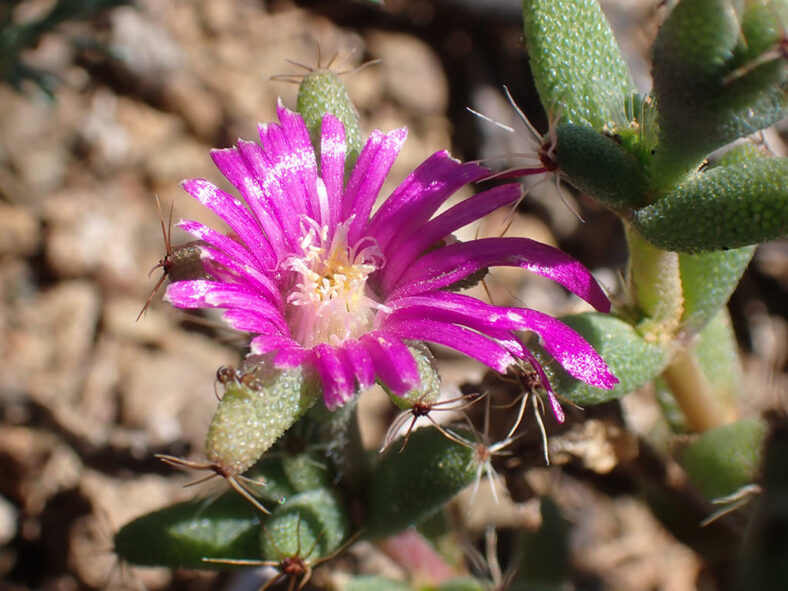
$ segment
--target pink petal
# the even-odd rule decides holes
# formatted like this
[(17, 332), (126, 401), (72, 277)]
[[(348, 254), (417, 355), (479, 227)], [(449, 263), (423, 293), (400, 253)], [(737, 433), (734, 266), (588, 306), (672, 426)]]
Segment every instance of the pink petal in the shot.
[(231, 257), (244, 264), (253, 265), (260, 264), (246, 248), (231, 238), (211, 228), (193, 220), (181, 220), (177, 226), (197, 238), (211, 245)]
[[(292, 153), (288, 138), (282, 126), (273, 123), (259, 125), (258, 129), (265, 155), (268, 160), (272, 175), (280, 184), (282, 192), (282, 198), (290, 199), (290, 205), (296, 216), (296, 220), (305, 215), (311, 218), (313, 214), (310, 200), (300, 176), (302, 170), (309, 166), (307, 160), (310, 155), (302, 153)], [(310, 157), (314, 161), (314, 151)]]
[[(611, 389), (618, 381), (599, 354), (573, 329), (551, 316), (531, 309), (496, 307), (466, 295), (449, 292), (436, 292), (420, 296), (413, 296), (387, 302), (388, 307), (395, 309), (388, 318), (413, 320), (423, 318), (467, 326), (482, 333), (489, 333), (489, 329), (508, 330), (528, 330), (538, 334), (545, 350), (552, 356), (573, 376), (580, 380), (600, 388)], [(382, 324), (388, 327), (388, 319)]]
[(345, 129), (341, 122), (331, 114), (326, 114), (323, 119), (321, 134), (321, 175), (326, 188), (327, 194), (329, 217), (328, 225), (332, 229), (338, 224), (341, 211), (345, 169), (346, 151)]
[(502, 347), (494, 341), (476, 332), (464, 327), (427, 319), (399, 319), (393, 316), (385, 320), (382, 330), (403, 339), (421, 340), (436, 343), (449, 347), (467, 355), (502, 373), (516, 360)]
[(513, 336), (510, 331), (493, 330), (487, 329), (484, 334), (494, 339), (515, 356), (528, 361), (537, 373), (544, 388), (547, 394), (550, 405), (556, 419), (561, 424), (565, 421), (565, 414), (552, 388), (548, 378), (543, 368), (539, 362), (529, 350), (525, 348), (519, 340)]
[(416, 362), (407, 346), (399, 339), (380, 332), (372, 332), (361, 337), (360, 342), (365, 347), (371, 358), (377, 375), (395, 394), (402, 395), (418, 385), (420, 381)]
[(164, 298), (175, 306), (183, 308), (240, 308), (259, 314), (262, 320), (267, 320), (273, 323), (282, 331), (286, 333), (289, 329), (282, 314), (275, 305), (265, 300), (258, 294), (242, 286), (224, 282), (200, 280), (191, 280), (172, 283), (167, 288)]
[(281, 256), (283, 235), (288, 228), (282, 225), (282, 214), (276, 207), (269, 195), (270, 187), (261, 183), (266, 179), (265, 172), (267, 165), (261, 153), (262, 149), (256, 143), (239, 140), (237, 148), (215, 149), (211, 151), (212, 160), (217, 167), (237, 189), (257, 219), (263, 231), (277, 253)]
[(388, 291), (392, 284), (412, 261), (428, 248), (453, 232), (505, 205), (511, 204), (521, 197), (520, 185), (511, 184), (494, 188), (476, 195), (456, 205), (424, 225), (416, 228), (411, 232), (395, 237), (389, 244), (385, 252), (389, 262), (383, 270), (382, 284), (384, 291)]
[(210, 209), (226, 223), (258, 260), (263, 268), (270, 268), (276, 265), (271, 246), (263, 234), (257, 222), (243, 205), (236, 199), (209, 182), (201, 179), (192, 179), (181, 182), (181, 186), (202, 204)]
[(552, 279), (583, 299), (602, 312), (609, 312), (610, 302), (590, 272), (578, 261), (556, 248), (525, 238), (506, 237), (502, 238), (487, 238), (452, 244), (426, 254), (412, 264), (395, 285), (391, 298), (437, 290), (464, 279), (480, 269), (496, 266), (515, 266), (524, 268), (536, 274)]
[(272, 322), (263, 318), (255, 312), (243, 309), (230, 309), (223, 312), (222, 317), (228, 325), (238, 331), (266, 335), (281, 335), (282, 331)]
[(289, 233), (297, 229), (299, 217), (304, 213), (294, 207), (294, 202), (283, 187), (278, 176), (278, 171), (269, 154), (266, 154), (261, 146), (255, 142), (239, 140), (237, 148), (256, 178), (263, 191), (264, 201), (261, 199), (259, 206), (255, 211), (259, 217), (264, 217), (270, 210), (274, 219), (271, 223), (276, 222), (281, 229), (281, 240), (290, 248), (292, 241)]
[(267, 334), (263, 334), (252, 339), (250, 345), (252, 353), (258, 355), (264, 355), (273, 351), (277, 351), (283, 348), (299, 348), (300, 346), (297, 342), (290, 338), (285, 336)]
[(565, 423), (565, 414), (554, 392), (547, 376), (542, 366), (533, 354), (525, 348), (523, 357), (527, 360), (538, 375), (541, 383), (547, 392), (550, 405), (554, 415), (558, 423)]
[(376, 130), (371, 134), (360, 155), (348, 182), (344, 197), (343, 219), (348, 219), (351, 215), (355, 216), (351, 224), (348, 236), (351, 243), (355, 242), (366, 225), (373, 206), (376, 200), (383, 183), (399, 153), (405, 141), (407, 134), (407, 128), (402, 128), (393, 131), (388, 134), (383, 134)]
[(539, 334), (542, 345), (547, 352), (558, 361), (563, 368), (572, 376), (593, 386), (605, 389), (612, 389), (619, 381), (612, 373), (604, 360), (582, 336), (567, 325), (548, 315), (532, 310), (522, 310), (523, 322), (529, 324), (529, 329)]
[(314, 361), (314, 354), (312, 350), (305, 349), (299, 345), (295, 345), (291, 347), (283, 347), (278, 350), (274, 357), (273, 363), (276, 367), (283, 368), (296, 368)]
[(353, 368), (357, 380), (359, 385), (362, 389), (366, 389), (372, 386), (375, 381), (375, 368), (371, 356), (365, 347), (355, 340), (348, 340), (343, 343), (343, 347)]
[(201, 258), (204, 264), (214, 275), (223, 280), (245, 286), (252, 291), (269, 300), (281, 309), (285, 307), (278, 287), (271, 279), (250, 265), (238, 262), (221, 252), (207, 246), (201, 248)]
[(290, 147), (289, 159), (293, 161), (294, 170), (301, 185), (306, 202), (310, 204), (311, 217), (317, 221), (320, 210), (316, 188), (316, 181), (318, 174), (316, 156), (307, 127), (300, 115), (284, 107), (280, 100), (277, 111), (282, 127)]
[(410, 232), (428, 220), (446, 199), (463, 186), (485, 176), (489, 171), (475, 164), (464, 164), (450, 157), (446, 151), (441, 151), (434, 154), (417, 167), (380, 207), (367, 226), (367, 235), (375, 237), (381, 249), (386, 250), (390, 240), (403, 232)]
[(314, 347), (315, 365), (321, 379), (325, 403), (328, 409), (332, 410), (342, 405), (356, 394), (354, 375), (349, 362), (344, 356), (344, 352), (326, 344), (322, 343)]

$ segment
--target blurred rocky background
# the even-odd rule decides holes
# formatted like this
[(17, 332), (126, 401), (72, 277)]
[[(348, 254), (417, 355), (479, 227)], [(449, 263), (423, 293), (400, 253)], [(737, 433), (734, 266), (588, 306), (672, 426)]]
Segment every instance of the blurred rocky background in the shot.
[[(165, 221), (172, 202), (175, 217), (214, 221), (177, 186), (183, 178), (197, 177), (224, 182), (211, 163), (208, 149), (255, 136), (257, 122), (273, 119), (277, 98), (294, 108), (296, 86), (271, 79), (321, 64), (348, 71), (344, 79), (360, 111), (365, 131), (409, 126), (409, 139), (388, 180), (390, 189), (432, 151), (447, 148), (464, 159), (487, 158), (491, 166), (507, 166), (510, 154), (526, 151), (528, 134), (502, 93), (504, 83), (540, 131), (547, 131), (550, 116), (542, 111), (529, 78), (517, 0), (387, 0), (384, 5), (360, 1), (292, 2), (288, 0), (137, 0), (132, 3), (94, 11), (58, 25), (12, 55), (7, 35), (0, 42), (5, 83), (0, 83), (0, 590), (139, 589), (243, 589), (237, 575), (124, 568), (112, 553), (112, 532), (135, 516), (196, 493), (181, 487), (190, 479), (154, 459), (155, 453), (200, 457), (206, 427), (215, 407), (215, 368), (238, 362), (241, 343), (206, 317), (192, 318), (170, 308), (156, 295), (146, 315), (134, 322), (161, 271), (148, 272), (165, 253), (155, 195), (162, 201)], [(483, 486), (470, 508), (456, 510), (469, 541), (478, 540), (488, 522), (502, 529), (538, 525), (535, 495), (551, 493), (571, 523), (570, 556), (577, 589), (689, 590), (704, 580), (700, 558), (659, 525), (644, 504), (614, 479), (601, 488), (595, 474), (612, 472), (629, 454), (626, 439), (590, 420), (583, 432), (565, 440), (556, 453), (582, 459), (582, 468), (564, 473), (545, 468), (529, 471), (527, 492), (496, 504)], [(747, 387), (740, 397), (749, 414), (770, 408), (786, 409), (788, 243), (763, 245), (732, 300), (732, 313), (747, 370)], [(529, 191), (509, 231), (561, 246), (595, 270), (614, 298), (620, 284), (625, 244), (615, 218), (565, 187), (563, 197), (586, 221), (581, 224), (549, 180)], [(639, 83), (648, 90), (648, 49), (662, 15), (656, 1), (606, 0), (604, 6)], [(553, 314), (577, 307), (559, 288), (519, 272), (499, 272), (490, 283), (498, 304), (516, 300)], [(391, 404), (374, 390), (362, 397), (363, 430), (371, 449), (378, 445), (392, 416)], [(644, 390), (607, 409), (646, 434), (658, 417), (652, 393)], [(321, 589), (346, 571), (398, 573), (372, 547), (360, 548), (330, 576), (316, 576), (312, 584)], [(32, 22), (51, 11), (54, 0), (0, 2), (7, 27)], [(484, 377), (479, 365), (443, 355), (447, 394)], [(506, 211), (468, 232), (501, 233)], [(467, 112), (467, 106), (516, 128), (514, 135)], [(765, 137), (775, 151), (785, 150), (777, 132)], [(188, 239), (173, 229), (174, 244)], [(370, 59), (381, 63), (353, 71)], [(21, 68), (9, 74), (12, 57)]]

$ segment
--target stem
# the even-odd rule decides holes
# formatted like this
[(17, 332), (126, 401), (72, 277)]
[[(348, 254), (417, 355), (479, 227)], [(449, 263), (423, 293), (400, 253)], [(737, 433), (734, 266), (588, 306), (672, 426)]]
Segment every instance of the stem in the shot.
[(431, 587), (458, 576), (457, 570), (450, 565), (446, 561), (416, 529), (408, 529), (379, 543), (379, 547), (408, 573), (408, 577)]
[(319, 424), (320, 438), (328, 443), (327, 453), (334, 465), (344, 484), (349, 488), (357, 491), (363, 489), (369, 477), (370, 465), (369, 459), (363, 447), (357, 417), (357, 397), (334, 411), (328, 411), (323, 405), (317, 405), (310, 414), (310, 418)]
[(660, 342), (669, 342), (674, 340), (683, 311), (683, 296), (678, 253), (663, 250), (650, 244), (630, 225), (625, 226), (630, 258), (628, 276), (634, 307), (647, 318), (638, 326), (639, 331), (648, 339)]
[(678, 334), (684, 306), (684, 301), (678, 253), (663, 250), (648, 243), (628, 224), (626, 230), (630, 254), (629, 281), (634, 300), (633, 305), (645, 318), (636, 327), (645, 338), (675, 350), (669, 365), (664, 369), (662, 375), (686, 418), (688, 427), (693, 431), (700, 432), (725, 424), (733, 418), (733, 413), (724, 411), (712, 385), (704, 374), (695, 352), (678, 344)]
[(680, 348), (675, 353), (670, 363), (663, 371), (662, 375), (687, 420), (687, 425), (693, 432), (702, 432), (731, 422), (734, 417), (729, 413), (724, 412), (715, 396), (711, 385), (703, 373), (697, 358), (693, 352), (684, 348)]

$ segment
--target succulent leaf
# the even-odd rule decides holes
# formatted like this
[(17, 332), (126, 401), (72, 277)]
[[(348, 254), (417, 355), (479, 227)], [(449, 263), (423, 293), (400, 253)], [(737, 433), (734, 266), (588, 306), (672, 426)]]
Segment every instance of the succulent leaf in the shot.
[(532, 72), (543, 106), (548, 113), (559, 114), (562, 122), (588, 126), (601, 131), (607, 124), (624, 120), (624, 100), (636, 91), (633, 81), (600, 6), (596, 0), (522, 0), (525, 37)]
[(206, 457), (226, 473), (238, 475), (250, 468), (276, 441), (284, 432), (320, 398), (320, 390), (305, 369), (278, 370), (263, 363), (254, 368), (255, 375), (254, 388), (241, 383), (229, 383), (209, 427), (206, 442)]
[(761, 449), (767, 430), (765, 423), (759, 419), (745, 419), (705, 432), (684, 451), (682, 458), (682, 463), (690, 478), (710, 500), (732, 494), (745, 485), (753, 481), (760, 462)]
[(293, 454), (286, 453), (282, 459), (282, 463), (283, 469), (289, 481), (298, 492), (303, 492), (328, 485), (333, 476), (333, 472), (329, 467), (326, 460), (318, 455), (307, 451), (301, 453)]
[(672, 186), (677, 179), (695, 169), (709, 152), (732, 141), (775, 123), (788, 114), (788, 67), (778, 48), (783, 42), (780, 21), (788, 16), (788, 4), (783, 0), (759, 0), (748, 2), (725, 0), (682, 0), (673, 10), (661, 28), (653, 49), (653, 75), (661, 135), (652, 172), (656, 185), (662, 188)]
[(544, 368), (556, 393), (581, 406), (599, 404), (606, 401), (619, 398), (645, 384), (658, 375), (667, 360), (666, 355), (660, 347), (644, 340), (631, 325), (611, 315), (595, 313), (586, 313), (561, 318), (562, 321), (581, 334), (605, 360), (620, 382), (611, 390), (603, 390), (575, 380), (556, 364), (550, 362), (534, 346), (535, 352), (543, 363)]
[(561, 175), (575, 187), (614, 209), (632, 209), (646, 204), (646, 181), (643, 169), (637, 159), (612, 137), (588, 127), (570, 124), (560, 124), (556, 131), (556, 154)]
[(251, 506), (230, 491), (213, 501), (203, 499), (186, 501), (141, 516), (123, 526), (114, 537), (114, 550), (121, 559), (134, 565), (217, 570), (218, 565), (204, 562), (202, 558), (224, 558), (254, 560), (259, 558), (259, 538), (260, 524)]
[(262, 554), (265, 560), (279, 561), (288, 556), (296, 556), (313, 561), (326, 556), (338, 548), (349, 534), (350, 522), (344, 504), (335, 492), (327, 488), (317, 488), (291, 497), (282, 505), (276, 508), (266, 520), (264, 529), (261, 536)]
[(727, 309), (723, 307), (705, 326), (693, 348), (701, 368), (711, 387), (715, 398), (720, 402), (721, 406), (730, 408), (735, 397), (739, 395), (739, 391), (742, 381), (742, 367), (737, 344)]
[(688, 253), (736, 248), (777, 238), (788, 233), (788, 158), (760, 158), (749, 162), (712, 168), (706, 172), (697, 173), (657, 202), (637, 211), (634, 218), (635, 227), (648, 241), (662, 248)]
[(745, 270), (755, 251), (754, 245), (726, 251), (714, 251), (694, 254), (680, 253), (679, 262), (684, 300), (684, 309), (681, 321), (681, 329), (683, 333), (691, 335), (700, 331), (720, 310), (727, 302)]
[(350, 98), (346, 87), (338, 75), (330, 70), (321, 68), (313, 71), (304, 77), (299, 86), (297, 101), (297, 111), (303, 117), (309, 131), (316, 154), (319, 159), (322, 122), (325, 113), (330, 113), (341, 121), (345, 129), (345, 141), (347, 146), (346, 159), (346, 170), (351, 170), (354, 165), (362, 147), (362, 136), (359, 121), (358, 111)]
[(407, 446), (401, 451), (402, 444), (396, 441), (382, 456), (373, 472), (367, 496), (369, 513), (366, 535), (372, 539), (388, 536), (419, 523), (437, 510), (472, 481), (477, 471), (478, 463), (474, 449), (450, 440), (432, 426), (414, 430), (410, 436)]

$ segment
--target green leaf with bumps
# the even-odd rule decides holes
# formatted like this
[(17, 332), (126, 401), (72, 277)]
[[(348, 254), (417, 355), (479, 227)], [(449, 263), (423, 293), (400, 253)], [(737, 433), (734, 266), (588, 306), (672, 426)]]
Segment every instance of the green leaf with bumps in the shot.
[(732, 494), (745, 485), (753, 481), (760, 462), (761, 449), (767, 430), (765, 423), (759, 419), (744, 419), (732, 424), (723, 426), (706, 432), (691, 444), (682, 454), (682, 463), (692, 482), (711, 500)]
[(245, 371), (248, 375), (254, 374), (254, 378), (249, 381), (253, 387), (237, 382), (229, 383), (209, 427), (206, 439), (206, 458), (226, 475), (238, 476), (251, 467), (276, 441), (281, 435), (319, 399), (321, 391), (314, 378), (303, 368), (280, 370), (262, 360), (256, 365), (248, 365)]
[(298, 492), (306, 491), (320, 487), (327, 486), (334, 475), (325, 458), (320, 455), (308, 451), (294, 454), (285, 453), (281, 460), (284, 471), (289, 481)]
[(634, 217), (635, 227), (648, 241), (663, 249), (692, 253), (703, 251), (729, 249), (767, 241), (788, 234), (788, 158), (762, 158), (744, 163), (718, 167), (696, 174), (657, 202), (636, 212)]
[(560, 395), (581, 406), (593, 405), (619, 398), (645, 384), (658, 375), (667, 360), (666, 355), (660, 347), (644, 340), (631, 325), (611, 315), (596, 313), (585, 313), (577, 315), (562, 317), (562, 321), (582, 335), (605, 360), (619, 382), (612, 390), (605, 390), (588, 385), (573, 378), (549, 358), (537, 345), (529, 346), (542, 362), (553, 389)]
[(259, 546), (260, 524), (251, 505), (232, 492), (228, 492), (212, 502), (205, 499), (183, 502), (139, 517), (122, 527), (114, 537), (115, 552), (123, 560), (129, 563), (142, 566), (159, 566), (172, 568), (217, 569), (217, 565), (204, 562), (202, 558), (258, 559), (260, 554)]
[(728, 72), (727, 64), (732, 56), (740, 35), (739, 24), (734, 3), (730, 0), (683, 0), (676, 5), (662, 25), (652, 48), (654, 90), (657, 101), (663, 133), (673, 133), (679, 122), (692, 117), (687, 107), (719, 90), (720, 79)]
[(282, 463), (281, 458), (273, 455), (266, 454), (248, 470), (245, 475), (249, 480), (265, 484), (262, 486), (253, 486), (254, 492), (261, 500), (276, 503), (280, 503), (290, 496), (297, 492), (285, 473)]
[(652, 171), (655, 186), (662, 188), (672, 186), (682, 175), (691, 173), (709, 152), (732, 141), (775, 123), (788, 114), (788, 67), (777, 48), (782, 36), (780, 20), (788, 17), (786, 0), (760, 0), (744, 2), (737, 0), (682, 0), (673, 10), (661, 28), (653, 49), (653, 78), (661, 131), (661, 139)]
[(730, 408), (733, 404), (734, 397), (739, 393), (743, 375), (741, 361), (739, 355), (738, 347), (727, 309), (723, 308), (718, 311), (717, 315), (708, 322), (700, 334), (693, 348), (693, 352), (697, 358), (703, 373), (711, 386), (714, 397), (720, 404), (721, 408)]
[(646, 181), (643, 169), (637, 159), (613, 138), (588, 127), (569, 124), (560, 124), (556, 131), (556, 156), (561, 176), (578, 189), (597, 199), (613, 209), (632, 209), (646, 204)]
[(346, 159), (346, 170), (351, 170), (354, 165), (362, 147), (362, 136), (360, 128), (358, 111), (351, 100), (344, 84), (338, 75), (330, 70), (321, 68), (313, 71), (304, 77), (299, 86), (297, 101), (297, 111), (303, 118), (309, 130), (313, 145), (319, 159), (322, 121), (325, 113), (330, 113), (339, 119), (345, 127), (345, 141), (347, 146)]
[(401, 451), (401, 442), (395, 442), (381, 457), (373, 472), (368, 492), (368, 518), (366, 536), (371, 539), (389, 536), (417, 524), (432, 514), (474, 480), (479, 466), (474, 449), (449, 439), (434, 427), (425, 427), (414, 431), (410, 436), (407, 446)]
[(672, 433), (690, 433), (690, 429), (685, 416), (677, 402), (665, 380), (661, 376), (654, 379), (654, 394), (663, 416), (669, 428)]
[(713, 251), (694, 254), (680, 253), (679, 262), (684, 302), (684, 307), (680, 330), (687, 335), (697, 334), (714, 317), (727, 302), (745, 270), (755, 251), (754, 245), (726, 251)]
[(562, 122), (589, 126), (599, 131), (612, 122), (623, 123), (625, 98), (635, 93), (636, 89), (608, 24), (596, 0), (522, 0), (525, 37), (532, 72), (543, 106), (548, 113), (559, 114)]
[(317, 488), (291, 497), (282, 505), (276, 508), (266, 520), (261, 536), (262, 554), (265, 560), (279, 561), (288, 556), (296, 556), (313, 561), (331, 554), (349, 536), (350, 522), (344, 504), (334, 491), (327, 488)]

